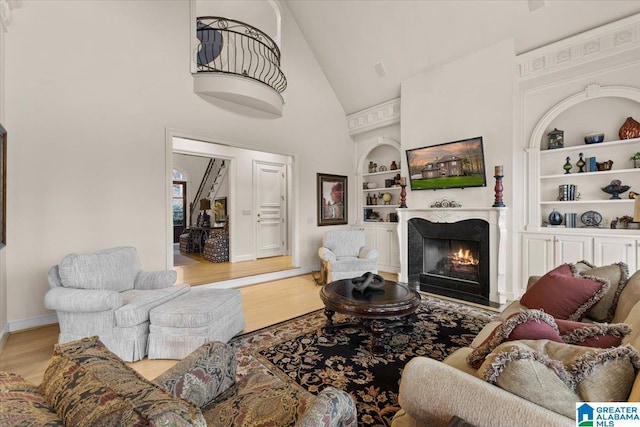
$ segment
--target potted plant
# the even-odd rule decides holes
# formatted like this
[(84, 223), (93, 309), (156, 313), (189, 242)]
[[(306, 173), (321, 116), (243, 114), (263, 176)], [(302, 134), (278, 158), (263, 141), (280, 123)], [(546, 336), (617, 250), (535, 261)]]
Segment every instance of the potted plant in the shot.
[(630, 160), (633, 160), (634, 164), (634, 168), (640, 168), (640, 151), (638, 152), (637, 152), (630, 157)]

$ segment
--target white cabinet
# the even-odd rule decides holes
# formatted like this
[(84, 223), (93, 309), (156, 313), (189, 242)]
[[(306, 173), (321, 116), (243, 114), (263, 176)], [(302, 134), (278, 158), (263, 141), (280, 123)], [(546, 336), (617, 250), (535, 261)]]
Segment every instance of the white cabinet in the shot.
[(625, 262), (629, 267), (629, 272), (633, 274), (640, 266), (639, 261), (640, 251), (640, 238), (606, 237), (594, 237), (594, 259), (593, 264), (600, 266), (620, 262)]
[(400, 262), (399, 243), (397, 231), (397, 224), (388, 224), (379, 223), (375, 224), (368, 224), (357, 226), (352, 226), (351, 229), (360, 230), (365, 233), (365, 239), (367, 247), (378, 249), (378, 270), (388, 272), (399, 272), (400, 266)]
[(529, 233), (522, 233), (522, 260), (521, 283), (525, 284), (529, 276), (536, 275), (543, 275), (554, 268), (564, 263), (573, 263), (583, 260), (587, 261), (597, 266), (607, 265), (619, 262), (623, 262), (627, 264), (631, 273), (635, 272), (640, 266), (640, 236), (625, 237), (611, 236), (588, 236), (580, 235), (577, 229), (575, 234)]
[(523, 248), (522, 277), (525, 283), (529, 276), (536, 275), (543, 275), (554, 268), (564, 263), (574, 263), (583, 260), (592, 260), (592, 247), (591, 238), (582, 236), (572, 235), (556, 235), (545, 233), (524, 233), (522, 239)]
[(592, 260), (592, 246), (590, 237), (570, 235), (554, 235), (554, 267), (566, 263), (573, 263), (584, 260)]
[(379, 253), (379, 270), (390, 272), (399, 272), (400, 266), (399, 241), (396, 226), (390, 227), (386, 226), (376, 227), (377, 246)]

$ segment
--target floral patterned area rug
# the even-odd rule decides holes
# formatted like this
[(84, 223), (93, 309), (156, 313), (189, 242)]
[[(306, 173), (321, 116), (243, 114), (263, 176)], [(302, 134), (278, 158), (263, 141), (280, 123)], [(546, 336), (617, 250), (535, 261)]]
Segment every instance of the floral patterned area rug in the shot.
[[(440, 361), (458, 348), (469, 345), (480, 330), (497, 316), (495, 312), (423, 295), (422, 304), (411, 320), (414, 326), (412, 333), (406, 333), (399, 329), (387, 333), (384, 338), (385, 354), (376, 356), (370, 352), (371, 334), (361, 327), (345, 327), (328, 333), (324, 329), (326, 318), (321, 310), (253, 332), (235, 338), (230, 342), (236, 349), (239, 377), (255, 369), (267, 371), (284, 381), (290, 382), (315, 394), (328, 385), (347, 391), (357, 404), (359, 426), (389, 426), (394, 415), (399, 409), (397, 398), (400, 377), (405, 364), (414, 357), (423, 355)], [(334, 322), (353, 320), (336, 314)]]

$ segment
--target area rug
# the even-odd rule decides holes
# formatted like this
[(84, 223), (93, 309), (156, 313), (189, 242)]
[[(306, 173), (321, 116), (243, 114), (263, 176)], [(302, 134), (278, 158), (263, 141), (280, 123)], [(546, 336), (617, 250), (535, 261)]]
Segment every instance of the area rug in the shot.
[[(399, 409), (397, 398), (400, 377), (405, 364), (414, 357), (423, 355), (440, 361), (457, 349), (468, 345), (483, 327), (497, 316), (494, 312), (432, 297), (423, 297), (423, 302), (411, 320), (414, 326), (413, 333), (395, 331), (387, 333), (384, 338), (385, 354), (376, 356), (370, 352), (371, 338), (369, 332), (357, 327), (348, 327), (328, 333), (324, 331), (326, 319), (321, 310), (266, 328), (234, 338), (230, 343), (235, 347), (238, 360), (238, 375), (242, 376), (255, 369), (266, 371), (281, 379), (316, 394), (328, 385), (347, 391), (357, 404), (359, 426), (389, 426), (394, 415)], [(347, 317), (336, 315), (334, 321), (348, 321)]]

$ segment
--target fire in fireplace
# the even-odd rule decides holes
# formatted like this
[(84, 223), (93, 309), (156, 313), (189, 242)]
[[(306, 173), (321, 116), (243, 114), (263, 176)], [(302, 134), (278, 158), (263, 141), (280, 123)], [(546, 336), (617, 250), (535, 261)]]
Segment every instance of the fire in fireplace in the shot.
[[(449, 277), (478, 282), (479, 261), (479, 256), (477, 253), (477, 242), (468, 242), (445, 239), (425, 239), (425, 266), (424, 271), (428, 274)], [(434, 257), (429, 257), (429, 253), (436, 253)], [(430, 247), (436, 248), (433, 252)]]
[(408, 230), (408, 276), (409, 282), (418, 285), (422, 290), (484, 304), (489, 304), (489, 227), (486, 221), (473, 219), (460, 221), (455, 223), (435, 223), (419, 218), (409, 219)]

